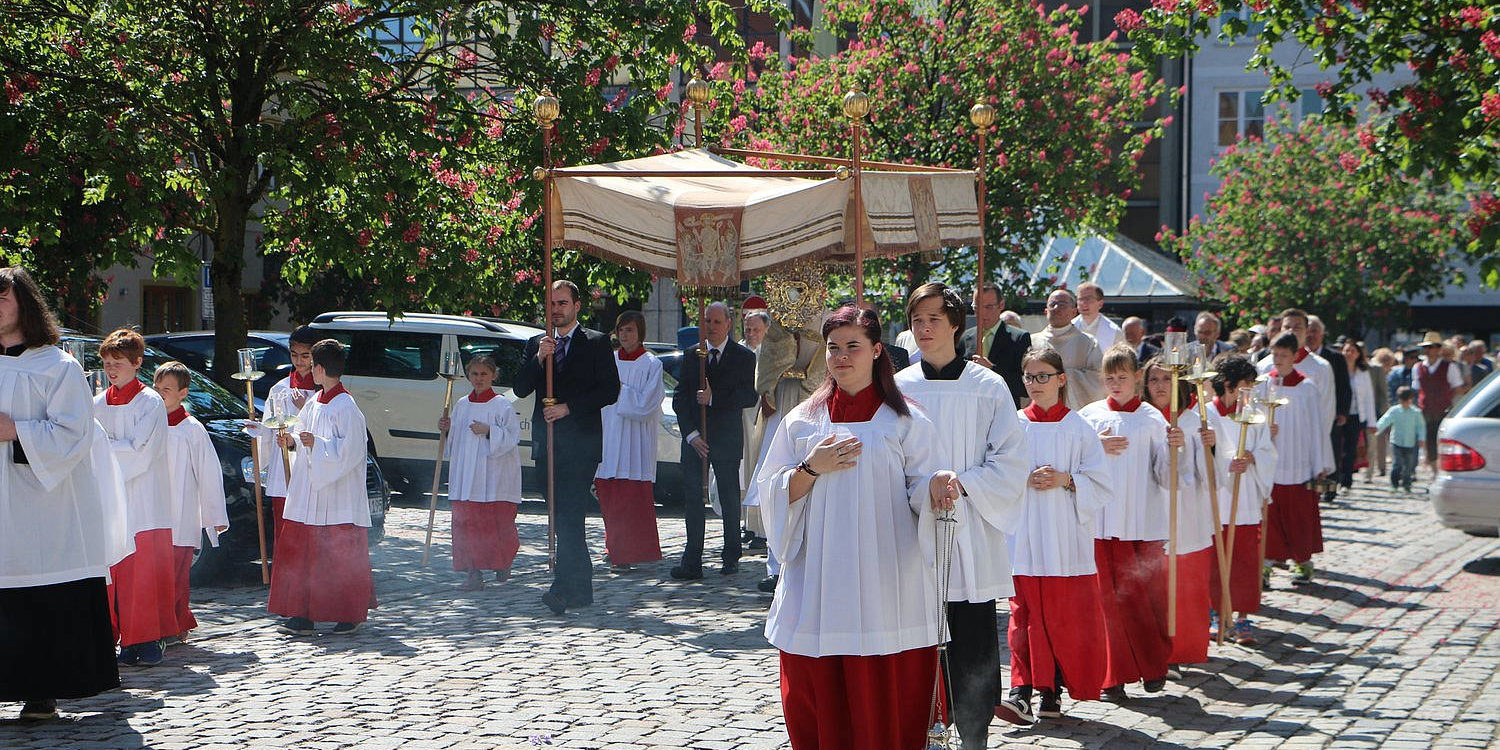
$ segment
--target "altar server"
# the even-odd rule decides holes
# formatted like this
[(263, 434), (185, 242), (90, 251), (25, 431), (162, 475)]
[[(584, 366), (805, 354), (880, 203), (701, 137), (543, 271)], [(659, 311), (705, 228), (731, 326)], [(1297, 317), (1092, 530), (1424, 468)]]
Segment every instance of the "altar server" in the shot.
[(846, 306), (833, 313), (822, 326), (829, 376), (811, 398), (788, 413), (776, 431), (757, 477), (768, 542), (784, 565), (766, 625), (766, 638), (779, 649), (783, 707), (792, 750), (906, 750), (923, 745), (928, 730), (941, 627), (934, 573), (936, 509), (950, 508), (959, 491), (956, 474), (940, 470), (933, 449), (938, 441), (931, 422), (907, 402), (895, 384), (889, 356), (880, 342), (880, 325), (875, 312)]
[(32, 278), (20, 267), (0, 267), (0, 515), (8, 520), (0, 526), (0, 647), (0, 702), (23, 702), (22, 720), (57, 719), (57, 700), (89, 697), (119, 686), (106, 577), (109, 566), (125, 555), (127, 542), (117, 468), (94, 417), (86, 380), (78, 362), (59, 349), (60, 330)]
[(633, 564), (662, 560), (655, 508), (654, 484), (657, 466), (657, 440), (665, 390), (661, 361), (644, 347), (646, 323), (644, 315), (637, 311), (624, 311), (617, 319), (614, 332), (620, 346), (615, 353), (615, 362), (621, 386), (618, 400), (603, 409), (604, 453), (596, 475), (595, 486), (605, 527), (605, 545), (610, 564), (616, 572), (628, 572)]
[(1032, 348), (1022, 358), (1022, 376), (1031, 404), (1019, 413), (1024, 435), (1026, 489), (1016, 532), (1007, 537), (1016, 594), (1011, 597), (1008, 639), (1011, 655), (1011, 687), (1008, 697), (997, 704), (995, 716), (1021, 725), (1034, 721), (1030, 702), (1033, 690), (1040, 692), (1039, 716), (1050, 718), (1061, 717), (1061, 690), (1065, 685), (1073, 700), (1098, 700), (1105, 673), (1105, 638), (1096, 572), (1094, 532), (1100, 510), (1111, 501), (1111, 479), (1104, 450), (1092, 426), (1066, 406), (1067, 377), (1062, 357), (1050, 348)]
[[(1182, 472), (1179, 488), (1177, 522), (1177, 603), (1175, 636), (1171, 637), (1171, 652), (1167, 660), (1172, 665), (1202, 663), (1208, 661), (1210, 593), (1211, 582), (1209, 577), (1213, 556), (1214, 516), (1207, 484), (1205, 457), (1215, 447), (1218, 432), (1205, 428), (1194, 405), (1196, 389), (1190, 382), (1180, 381), (1177, 425), (1187, 440), (1178, 460)], [(1147, 401), (1170, 422), (1171, 372), (1158, 361), (1148, 361), (1144, 367)], [(1169, 488), (1162, 488), (1161, 492), (1170, 501)]]
[(1310, 583), (1313, 574), (1312, 555), (1322, 551), (1323, 543), (1318, 493), (1306, 486), (1308, 482), (1326, 477), (1334, 468), (1324, 392), (1301, 369), (1312, 357), (1304, 357), (1302, 365), (1296, 360), (1306, 352), (1294, 332), (1280, 335), (1273, 344), (1271, 359), (1274, 367), (1270, 381), (1279, 397), (1288, 399), (1288, 404), (1277, 411), (1278, 433), (1275, 440), (1277, 457), (1270, 505), (1267, 511), (1266, 554), (1268, 561), (1293, 560), (1294, 584)]
[(170, 361), (157, 367), (153, 375), (154, 388), (163, 400), (167, 415), (167, 490), (175, 505), (172, 534), (176, 597), (175, 609), (179, 630), (175, 637), (183, 643), (198, 624), (190, 608), (190, 574), (193, 560), (206, 532), (211, 545), (218, 547), (218, 536), (229, 526), (224, 489), (223, 470), (212, 442), (204, 426), (187, 412), (183, 402), (188, 398), (191, 379), (191, 371), (182, 362)]
[(177, 509), (165, 471), (168, 451), (167, 413), (160, 395), (137, 379), (146, 346), (141, 334), (121, 328), (108, 335), (99, 346), (99, 355), (110, 386), (95, 398), (95, 417), (105, 430), (124, 482), (123, 492), (127, 503), (127, 526), (134, 539), (135, 551), (112, 568), (112, 605), (121, 646), (120, 664), (151, 666), (162, 662), (162, 639), (182, 632), (176, 613), (176, 575), (173, 557), (173, 531)]
[(985, 748), (999, 686), (1000, 663), (996, 600), (1014, 594), (1005, 534), (1016, 531), (1027, 467), (1015, 402), (1004, 378), (982, 365), (959, 357), (956, 346), (965, 320), (965, 303), (957, 292), (940, 283), (925, 283), (908, 298), (907, 321), (922, 357), (895, 377), (900, 390), (920, 405), (937, 428), (935, 454), (940, 464), (954, 468), (964, 491), (956, 509), (957, 526), (951, 573), (948, 580), (949, 678), (957, 727), (964, 746)]
[[(295, 414), (316, 396), (317, 388), (312, 376), (312, 347), (322, 337), (319, 332), (307, 326), (301, 326), (291, 333), (288, 347), (293, 369), (289, 375), (272, 386), (268, 393), (267, 404), (278, 401), (284, 404), (288, 413)], [(260, 460), (264, 471), (264, 492), (271, 505), (273, 537), (281, 533), (289, 472), (274, 431), (254, 422), (247, 424), (246, 431), (259, 441)]]
[(299, 411), (296, 438), (286, 431), (280, 434), (281, 443), (295, 449), (282, 535), (278, 540), (268, 605), (269, 611), (287, 618), (278, 625), (280, 631), (300, 636), (314, 633), (316, 622), (334, 622), (333, 634), (353, 633), (367, 620), (368, 610), (376, 606), (368, 549), (368, 531), (371, 524), (366, 482), (366, 421), (357, 404), (341, 383), (347, 355), (341, 343), (327, 338), (312, 346), (313, 378), (322, 391)]
[(497, 581), (506, 580), (520, 545), (515, 516), (522, 501), (519, 444), (521, 428), (513, 404), (491, 387), (499, 371), (493, 357), (481, 354), (470, 358), (465, 371), (473, 390), (453, 407), (450, 416), (439, 420), (439, 430), (449, 434), (445, 456), (450, 460), (448, 489), (451, 508), (453, 570), (468, 572), (463, 590), (478, 590), (484, 587), (482, 570), (495, 571)]
[[(1221, 601), (1220, 568), (1217, 558), (1213, 559), (1210, 593), (1217, 623), (1221, 627), (1232, 627), (1229, 636), (1242, 645), (1255, 645), (1258, 641), (1249, 617), (1260, 610), (1260, 539), (1263, 502), (1270, 496), (1278, 457), (1273, 438), (1279, 428), (1265, 423), (1252, 425), (1247, 429), (1244, 447), (1246, 458), (1240, 459), (1239, 424), (1232, 418), (1239, 405), (1240, 389), (1254, 387), (1256, 379), (1256, 367), (1242, 355), (1232, 354), (1219, 358), (1214, 367), (1217, 374), (1212, 382), (1216, 395), (1209, 411), (1209, 419), (1220, 441), (1215, 457), (1219, 479), (1220, 518), (1226, 540), (1232, 514), (1235, 527), (1233, 559), (1229, 561), (1230, 601), (1235, 613), (1226, 612)], [(1241, 476), (1238, 509), (1233, 504), (1233, 481), (1235, 475)]]
[[(1332, 441), (1331, 432), (1336, 419), (1337, 393), (1334, 370), (1331, 363), (1309, 347), (1310, 315), (1301, 309), (1290, 308), (1281, 312), (1282, 332), (1295, 334), (1297, 350), (1292, 364), (1304, 380), (1310, 381), (1318, 390), (1319, 419), (1330, 434), (1328, 452), (1332, 454)], [(1272, 358), (1268, 356), (1259, 361), (1258, 371), (1263, 374), (1269, 374), (1276, 368)]]
[[(1109, 396), (1082, 409), (1079, 414), (1100, 434), (1113, 484), (1113, 500), (1103, 508), (1096, 534), (1096, 561), (1106, 632), (1107, 663), (1104, 698), (1115, 702), (1126, 699), (1124, 684), (1141, 680), (1147, 692), (1159, 692), (1164, 685), (1171, 648), (1166, 625), (1166, 578), (1164, 541), (1168, 536), (1169, 449), (1185, 445), (1181, 431), (1170, 427), (1160, 411), (1144, 405), (1140, 397), (1141, 373), (1131, 347), (1117, 344), (1103, 359), (1103, 385)], [(1192, 477), (1185, 462), (1178, 465), (1185, 478)]]

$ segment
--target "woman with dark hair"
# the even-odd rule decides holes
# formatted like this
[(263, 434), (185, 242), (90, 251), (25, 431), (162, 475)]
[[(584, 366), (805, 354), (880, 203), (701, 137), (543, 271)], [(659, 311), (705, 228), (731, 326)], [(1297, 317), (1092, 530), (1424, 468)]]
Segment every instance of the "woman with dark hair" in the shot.
[(628, 572), (633, 564), (662, 560), (654, 502), (654, 484), (657, 461), (657, 434), (664, 391), (661, 361), (644, 347), (646, 323), (643, 313), (631, 310), (619, 314), (613, 331), (619, 346), (614, 355), (621, 386), (618, 400), (602, 410), (604, 456), (595, 475), (595, 487), (604, 521), (606, 551), (613, 571)]
[(1338, 482), (1345, 489), (1350, 489), (1358, 457), (1360, 436), (1368, 431), (1367, 439), (1373, 439), (1374, 425), (1380, 415), (1376, 412), (1374, 384), (1369, 375), (1369, 367), (1363, 347), (1356, 340), (1345, 338), (1340, 341), (1340, 349), (1349, 377), (1351, 393), (1349, 418), (1341, 425), (1336, 426), (1334, 432)]
[(120, 686), (105, 578), (109, 566), (123, 557), (125, 534), (118, 508), (118, 474), (94, 417), (92, 398), (79, 363), (58, 348), (59, 329), (29, 275), (18, 267), (0, 268), (0, 516), (8, 519), (0, 528), (0, 654), (0, 701), (24, 701), (21, 717), (32, 721), (56, 718), (56, 700), (88, 697)]
[(784, 566), (765, 630), (768, 640), (780, 650), (782, 698), (788, 732), (793, 750), (902, 750), (922, 746), (927, 733), (941, 630), (938, 592), (934, 573), (935, 511), (951, 509), (960, 492), (956, 475), (938, 468), (933, 452), (936, 436), (931, 421), (909, 405), (895, 384), (890, 358), (881, 342), (878, 315), (846, 305), (823, 323), (829, 379), (780, 423), (757, 477), (768, 542)]

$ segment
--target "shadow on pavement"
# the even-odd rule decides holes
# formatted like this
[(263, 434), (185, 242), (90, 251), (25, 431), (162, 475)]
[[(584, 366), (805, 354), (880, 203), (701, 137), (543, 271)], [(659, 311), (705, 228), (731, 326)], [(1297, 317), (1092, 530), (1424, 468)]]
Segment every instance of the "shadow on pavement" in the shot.
[(1482, 558), (1468, 562), (1461, 569), (1466, 573), (1484, 576), (1500, 576), (1500, 558), (1490, 557), (1492, 558)]

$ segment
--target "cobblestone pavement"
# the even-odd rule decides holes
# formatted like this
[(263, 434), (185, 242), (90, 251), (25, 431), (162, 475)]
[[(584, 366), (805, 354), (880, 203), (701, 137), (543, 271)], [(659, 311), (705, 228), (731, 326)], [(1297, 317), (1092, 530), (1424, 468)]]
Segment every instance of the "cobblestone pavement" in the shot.
[[(439, 533), (433, 568), (420, 567), (424, 509), (395, 509), (388, 538), (373, 551), (381, 605), (364, 631), (345, 637), (294, 638), (273, 632), (260, 587), (210, 588), (193, 593), (201, 628), (189, 644), (170, 648), (165, 665), (123, 673), (124, 690), (63, 705), (64, 721), (42, 725), (0, 721), (0, 748), (302, 748), (571, 748), (727, 750), (786, 747), (778, 700), (776, 656), (760, 635), (768, 598), (754, 591), (762, 571), (755, 558), (727, 579), (711, 569), (703, 582), (681, 583), (667, 579), (668, 561), (621, 576), (596, 566), (596, 605), (556, 619), (538, 603), (545, 586), (545, 515), (529, 504), (521, 519), (524, 548), (512, 581), (471, 594), (456, 590), (461, 577), (448, 569), (446, 533)], [(1320, 557), (1317, 584), (1294, 590), (1280, 573), (1260, 619), (1264, 646), (1215, 648), (1211, 663), (1190, 669), (1162, 693), (1120, 705), (1068, 704), (1066, 717), (1022, 731), (995, 727), (990, 746), (1103, 747), (1367, 748), (1494, 747), (1500, 740), (1500, 542), (1443, 529), (1434, 521), (1424, 495), (1397, 495), (1378, 485), (1361, 484), (1324, 513), (1329, 551)], [(668, 555), (681, 551), (682, 523), (665, 517), (661, 525)], [(603, 532), (596, 518), (590, 526), (596, 550)]]

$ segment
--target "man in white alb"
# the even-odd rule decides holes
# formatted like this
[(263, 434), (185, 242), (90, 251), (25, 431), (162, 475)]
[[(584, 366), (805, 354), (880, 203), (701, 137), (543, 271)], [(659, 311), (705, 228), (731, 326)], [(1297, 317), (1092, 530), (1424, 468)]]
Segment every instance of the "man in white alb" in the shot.
[(1104, 299), (1102, 288), (1096, 282), (1083, 282), (1078, 288), (1076, 300), (1079, 313), (1071, 321), (1078, 329), (1094, 338), (1101, 352), (1107, 351), (1123, 335), (1120, 327), (1102, 314)]

